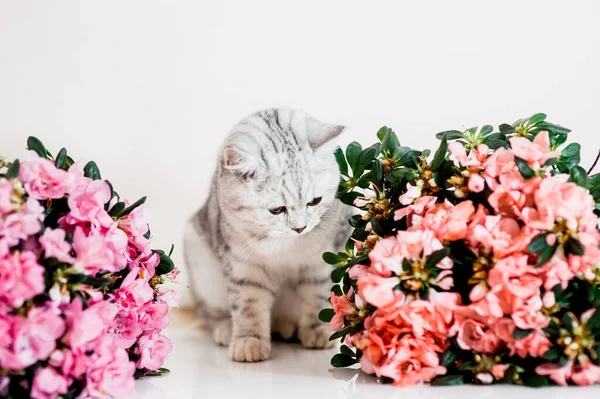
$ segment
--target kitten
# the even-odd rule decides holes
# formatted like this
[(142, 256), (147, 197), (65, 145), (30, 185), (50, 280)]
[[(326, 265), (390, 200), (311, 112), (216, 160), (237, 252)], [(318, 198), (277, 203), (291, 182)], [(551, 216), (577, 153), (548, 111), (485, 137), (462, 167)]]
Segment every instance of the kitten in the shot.
[(331, 269), (322, 260), (323, 251), (341, 251), (349, 232), (347, 220), (349, 209), (335, 200), (340, 177), (339, 170), (329, 142), (341, 133), (344, 127), (322, 123), (299, 111), (273, 109), (257, 113), (247, 118), (234, 127), (223, 145), (207, 203), (188, 221), (185, 236), (185, 255), (191, 278), (192, 288), (200, 315), (212, 327), (214, 340), (221, 345), (229, 345), (229, 356), (234, 361), (253, 362), (268, 359), (271, 352), (271, 333), (277, 333), (286, 340), (297, 337), (303, 346), (310, 348), (330, 348), (329, 327), (318, 320), (319, 310), (329, 306), (328, 297)]

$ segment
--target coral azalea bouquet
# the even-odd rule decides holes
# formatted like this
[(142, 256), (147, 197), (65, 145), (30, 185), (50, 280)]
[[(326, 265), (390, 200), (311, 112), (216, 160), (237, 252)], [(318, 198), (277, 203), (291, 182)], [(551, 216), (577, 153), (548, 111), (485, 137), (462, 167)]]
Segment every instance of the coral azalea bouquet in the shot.
[(333, 287), (330, 294), (331, 309), (324, 309), (319, 316), (335, 331), (331, 338), (344, 342), (331, 364), (342, 368), (359, 362), (363, 371), (402, 386), (431, 381), (432, 385), (509, 383), (533, 386), (551, 385), (586, 385), (600, 382), (600, 238), (598, 221), (600, 212), (600, 175), (590, 176), (580, 165), (580, 144), (574, 143), (564, 147), (569, 129), (547, 122), (543, 113), (502, 126), (495, 132), (491, 126), (438, 133), (441, 145), (434, 155), (401, 146), (394, 132), (384, 127), (378, 132), (379, 143), (365, 149), (352, 142), (344, 153), (339, 148), (336, 153), (342, 174), (339, 199), (361, 210), (349, 220), (354, 230), (344, 253), (326, 253), (323, 260), (337, 267), (332, 272)]
[(160, 368), (171, 349), (170, 341), (160, 332), (169, 324), (168, 311), (180, 302), (176, 292), (162, 287), (163, 283), (176, 277), (177, 272), (168, 254), (150, 248), (150, 232), (143, 198), (133, 204), (121, 198), (108, 181), (102, 179), (97, 165), (93, 162), (82, 165), (74, 161), (63, 148), (54, 158), (38, 139), (30, 137), (27, 144), (30, 150), (25, 160), (10, 162), (0, 160), (0, 397), (45, 399), (62, 398), (97, 398), (120, 397), (131, 392), (135, 388), (134, 378), (149, 374), (160, 374), (168, 370)]

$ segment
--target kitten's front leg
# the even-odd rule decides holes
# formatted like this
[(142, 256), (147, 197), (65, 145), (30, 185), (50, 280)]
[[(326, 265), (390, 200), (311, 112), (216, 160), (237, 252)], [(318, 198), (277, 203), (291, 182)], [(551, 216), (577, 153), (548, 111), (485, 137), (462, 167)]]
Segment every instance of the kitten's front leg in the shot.
[(301, 275), (296, 289), (301, 301), (300, 306), (300, 318), (298, 330), (298, 337), (301, 343), (304, 347), (321, 349), (330, 347), (334, 344), (329, 339), (331, 332), (328, 325), (322, 322), (317, 318), (321, 309), (330, 307), (329, 298), (330, 279), (328, 271), (323, 266), (319, 269), (315, 268), (305, 268), (301, 271)]
[(270, 340), (271, 330), (271, 310), (275, 292), (273, 284), (258, 266), (244, 265), (239, 265), (237, 272), (228, 277), (229, 300), (232, 314), (232, 337), (229, 349), (229, 355), (232, 360), (242, 362), (255, 362), (269, 359), (271, 352), (271, 344)]

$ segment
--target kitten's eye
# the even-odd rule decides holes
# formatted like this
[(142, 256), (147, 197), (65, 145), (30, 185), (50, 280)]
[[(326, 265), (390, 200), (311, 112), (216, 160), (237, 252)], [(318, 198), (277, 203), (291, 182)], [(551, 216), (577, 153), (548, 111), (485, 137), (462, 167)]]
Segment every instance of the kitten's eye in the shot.
[(276, 215), (281, 214), (281, 213), (286, 211), (286, 208), (284, 207), (280, 207), (276, 208), (270, 209), (268, 210), (274, 215)]
[(315, 206), (319, 204), (321, 202), (322, 198), (323, 197), (316, 197), (318, 198), (314, 198), (310, 203), (309, 201), (308, 206)]

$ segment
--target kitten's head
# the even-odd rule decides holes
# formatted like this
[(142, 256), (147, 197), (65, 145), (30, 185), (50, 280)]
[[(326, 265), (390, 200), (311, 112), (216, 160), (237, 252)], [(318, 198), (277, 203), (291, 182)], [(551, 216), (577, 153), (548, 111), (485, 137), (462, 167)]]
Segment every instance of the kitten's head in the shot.
[(322, 123), (300, 111), (273, 109), (252, 115), (235, 126), (224, 146), (219, 162), (219, 198), (223, 209), (230, 221), (234, 221), (249, 233), (262, 237), (298, 237), (315, 229), (334, 202), (340, 178), (339, 169), (329, 142), (341, 133), (344, 127)]

